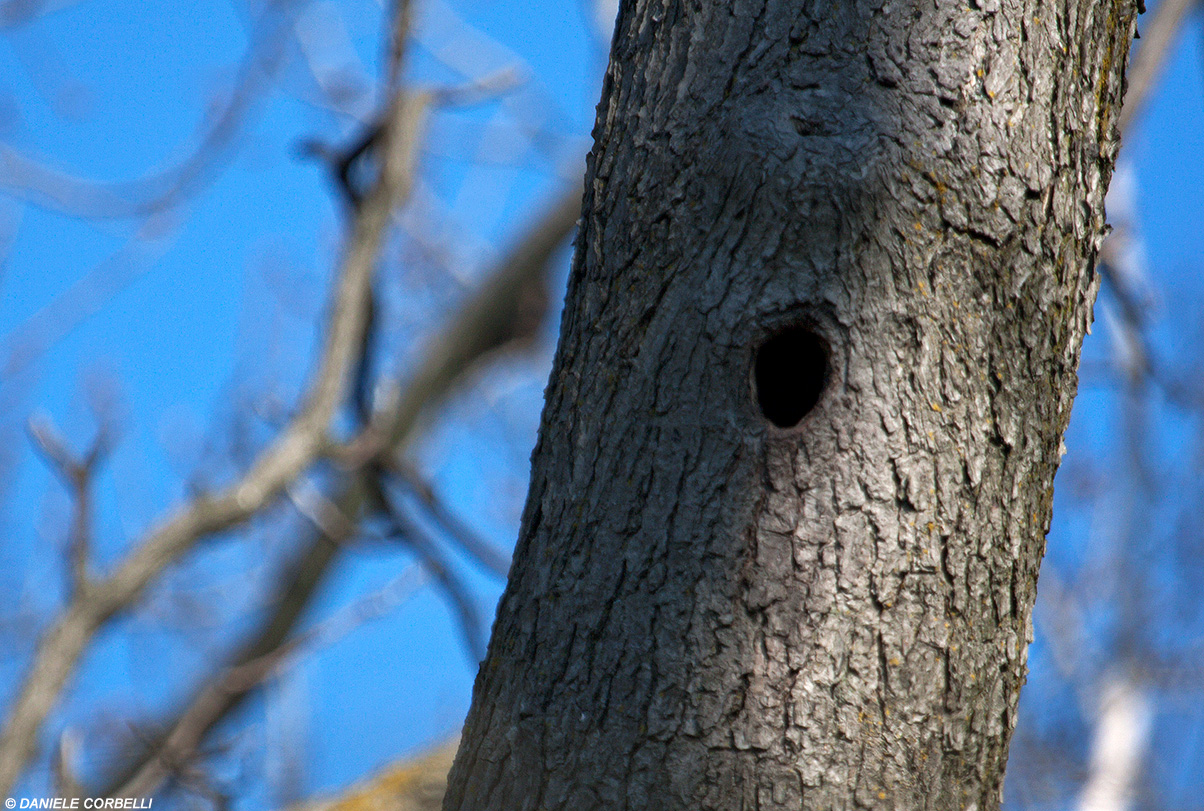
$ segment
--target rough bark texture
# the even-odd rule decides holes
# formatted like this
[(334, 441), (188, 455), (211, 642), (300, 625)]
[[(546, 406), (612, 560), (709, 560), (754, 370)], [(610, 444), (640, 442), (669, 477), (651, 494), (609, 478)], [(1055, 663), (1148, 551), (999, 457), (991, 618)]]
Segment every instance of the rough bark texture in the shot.
[[(850, 0), (636, 0), (622, 5), (589, 164), (583, 220), (518, 548), (445, 802), (447, 811), (923, 808), (988, 810), (998, 807), (1057, 466), (1096, 285), (1092, 263), (1104, 229), (1103, 199), (1116, 148), (1115, 127), (1135, 10), (1130, 0)], [(809, 325), (830, 348), (830, 373), (818, 405), (793, 429), (774, 428), (759, 412), (750, 377), (757, 346), (791, 323)]]

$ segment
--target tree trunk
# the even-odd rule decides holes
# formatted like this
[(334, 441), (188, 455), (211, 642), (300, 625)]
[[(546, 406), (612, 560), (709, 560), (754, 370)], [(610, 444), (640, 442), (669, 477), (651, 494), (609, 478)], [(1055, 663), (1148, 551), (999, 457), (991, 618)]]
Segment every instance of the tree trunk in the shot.
[(1031, 628), (1030, 618), (1063, 433), (1076, 387), (1076, 367), (1096, 288), (1093, 261), (1104, 230), (1103, 200), (1114, 157), (1125, 60), (1136, 20), (1132, 0), (795, 0), (636, 0), (622, 5), (589, 163), (582, 226), (517, 550), (444, 804), (447, 811), (927, 808), (997, 809)]

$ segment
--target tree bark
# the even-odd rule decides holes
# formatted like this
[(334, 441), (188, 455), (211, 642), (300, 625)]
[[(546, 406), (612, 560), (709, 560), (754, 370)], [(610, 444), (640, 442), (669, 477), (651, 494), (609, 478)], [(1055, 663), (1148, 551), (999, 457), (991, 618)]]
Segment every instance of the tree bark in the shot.
[[(1093, 261), (1104, 232), (1103, 200), (1117, 145), (1116, 126), (1136, 8), (1128, 0), (935, 0), (636, 0), (622, 5), (587, 172), (583, 220), (515, 559), (449, 785), (446, 811), (926, 808), (997, 809), (1031, 628), (1030, 616), (1080, 350), (1096, 289)], [(783, 380), (788, 401), (809, 375), (821, 388), (817, 404), (792, 428), (765, 419), (767, 391)], [(765, 341), (785, 333), (803, 337), (760, 367)]]

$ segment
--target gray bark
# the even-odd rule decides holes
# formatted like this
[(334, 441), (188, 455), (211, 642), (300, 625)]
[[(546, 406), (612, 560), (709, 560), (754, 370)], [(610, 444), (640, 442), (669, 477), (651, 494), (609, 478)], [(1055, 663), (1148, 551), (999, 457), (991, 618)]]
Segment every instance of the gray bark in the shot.
[[(446, 811), (925, 808), (994, 809), (999, 804), (1060, 448), (1076, 385), (1076, 367), (1096, 288), (1092, 262), (1104, 231), (1103, 199), (1116, 149), (1115, 125), (1136, 9), (1125, 0), (848, 0), (636, 0), (622, 5), (588, 168), (583, 221), (517, 550), (448, 790)], [(792, 429), (774, 426), (761, 414), (752, 372), (759, 345), (792, 324), (816, 332), (828, 351), (828, 374), (817, 406)]]

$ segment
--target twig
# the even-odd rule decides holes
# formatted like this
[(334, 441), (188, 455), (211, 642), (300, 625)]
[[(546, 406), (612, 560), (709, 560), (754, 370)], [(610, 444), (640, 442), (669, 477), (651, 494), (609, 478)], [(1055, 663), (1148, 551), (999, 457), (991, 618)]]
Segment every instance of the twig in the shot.
[(462, 638), (474, 662), (479, 662), (484, 658), (486, 642), (480, 614), (466, 586), (436, 545), (416, 522), (409, 517), (401, 506), (395, 503), (382, 488), (379, 496), (395, 533), (395, 537), (415, 552), (421, 565), (439, 584), (455, 610), (461, 627)]
[(335, 156), (332, 165), (332, 170), (340, 188), (353, 208), (358, 208), (362, 202), (362, 194), (353, 175), (355, 167), (366, 160), (381, 136), (381, 122), (372, 122), (365, 129), (359, 138), (343, 154)]
[(514, 90), (525, 82), (524, 72), (519, 65), (510, 65), (478, 79), (461, 85), (436, 90), (433, 94), (435, 103), (441, 106), (469, 106), (489, 101)]
[[(378, 143), (381, 131), (381, 121), (369, 121), (352, 145), (342, 150), (336, 150), (316, 139), (304, 141), (300, 146), (300, 154), (304, 157), (313, 157), (326, 162), (340, 190), (353, 208), (359, 207), (362, 196), (356, 176), (357, 167), (369, 161)], [(434, 89), (428, 93), (432, 106), (468, 106), (508, 92), (522, 83), (522, 76), (517, 68), (509, 67), (478, 81), (455, 87)]]
[(488, 570), (503, 579), (509, 575), (510, 556), (494, 547), (479, 536), (439, 499), (430, 483), (424, 479), (413, 465), (393, 454), (389, 462), (389, 468), (421, 502), (431, 516), (450, 537), (468, 554)]
[(93, 634), (106, 620), (134, 602), (154, 577), (203, 537), (239, 525), (271, 502), (329, 446), (328, 430), (332, 417), (344, 400), (362, 342), (373, 271), (385, 231), (396, 205), (404, 199), (410, 187), (419, 131), (428, 102), (420, 95), (394, 98), (388, 114), (380, 174), (355, 219), (340, 276), (319, 367), (300, 410), (279, 437), (240, 480), (215, 495), (198, 497), (150, 532), (109, 576), (69, 604), (41, 641), (33, 663), (18, 692), (0, 738), (0, 795), (7, 794), (34, 750), (38, 731)]
[(385, 89), (387, 99), (401, 96), (403, 75), (412, 19), (412, 3), (408, 0), (392, 0), (393, 11), (390, 16), (390, 34), (387, 41)]
[(80, 458), (75, 457), (49, 420), (44, 418), (29, 421), (28, 431), (45, 459), (60, 477), (71, 493), (74, 507), (68, 543), (68, 594), (72, 597), (85, 594), (91, 586), (91, 578), (89, 573), (91, 540), (92, 484), (96, 470), (108, 449), (110, 432), (103, 422), (89, 450)]

